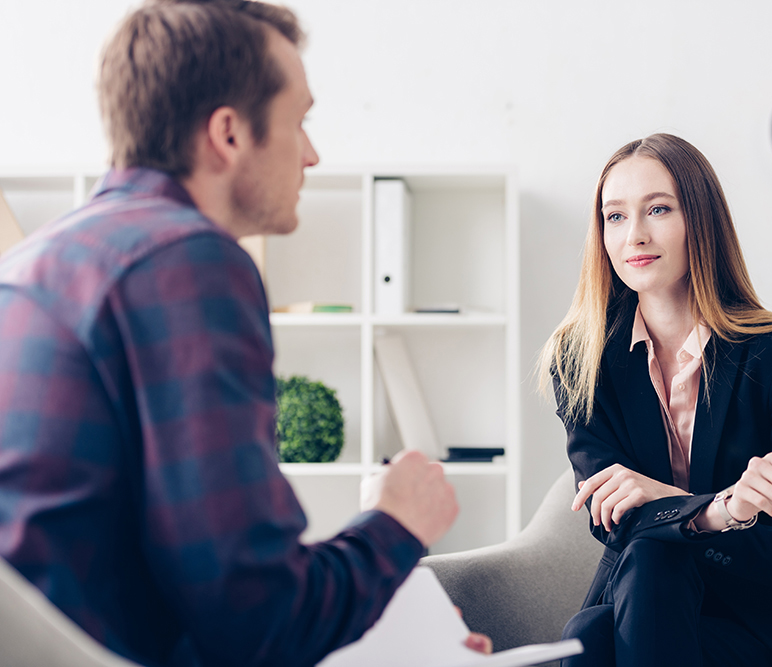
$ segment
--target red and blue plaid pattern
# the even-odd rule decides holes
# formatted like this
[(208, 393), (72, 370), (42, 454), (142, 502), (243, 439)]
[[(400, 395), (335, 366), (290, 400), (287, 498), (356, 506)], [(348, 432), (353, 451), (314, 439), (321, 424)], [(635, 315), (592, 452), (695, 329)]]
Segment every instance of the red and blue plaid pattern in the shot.
[(421, 555), (421, 544), (394, 520), (378, 511), (361, 515), (333, 540), (305, 547), (297, 541), (307, 521), (290, 486), (279, 470), (275, 453), (273, 352), (266, 297), (255, 265), (233, 238), (199, 213), (185, 190), (165, 173), (134, 169), (109, 173), (86, 206), (45, 227), (7, 254), (0, 263), (0, 553), (88, 632), (118, 652), (147, 665), (313, 665), (328, 652), (359, 637), (370, 626)]

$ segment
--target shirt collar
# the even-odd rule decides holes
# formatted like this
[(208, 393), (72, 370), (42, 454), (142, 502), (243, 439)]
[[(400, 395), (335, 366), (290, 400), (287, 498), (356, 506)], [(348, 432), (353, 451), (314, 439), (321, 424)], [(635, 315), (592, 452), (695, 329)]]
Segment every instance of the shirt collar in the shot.
[[(681, 351), (685, 351), (694, 358), (702, 357), (702, 353), (711, 335), (711, 331), (701, 320), (693, 329), (677, 353), (680, 355)], [(631, 339), (630, 351), (632, 351), (636, 344), (640, 342), (645, 341), (648, 347), (651, 342), (651, 338), (648, 331), (640, 309), (640, 305), (637, 305)]]
[(195, 204), (187, 191), (180, 183), (167, 173), (159, 170), (140, 167), (134, 167), (125, 169), (111, 169), (97, 182), (90, 195), (92, 199), (114, 190), (120, 190), (137, 193), (145, 193), (150, 196), (159, 196), (173, 199), (184, 205), (195, 207)]
[(632, 352), (636, 344), (643, 341), (649, 343), (651, 339), (642, 316), (639, 304), (636, 309), (632, 332), (632, 336), (630, 350)]

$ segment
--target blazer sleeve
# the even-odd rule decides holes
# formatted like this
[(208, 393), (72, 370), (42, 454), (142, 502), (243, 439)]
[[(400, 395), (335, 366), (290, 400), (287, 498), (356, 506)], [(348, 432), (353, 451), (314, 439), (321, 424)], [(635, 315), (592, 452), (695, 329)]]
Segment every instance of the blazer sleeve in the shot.
[[(564, 392), (558, 378), (553, 379), (557, 412), (566, 430), (568, 455), (574, 470), (574, 478), (576, 486), (596, 473), (616, 464), (667, 484), (673, 484), (669, 467), (658, 474), (643, 468), (635, 454), (617, 395), (610, 382), (605, 358), (601, 370), (601, 380), (596, 391), (592, 417), (587, 424), (568, 417)], [(696, 538), (684, 532), (684, 528), (714, 497), (713, 496), (673, 496), (649, 502), (626, 513), (620, 522), (609, 532), (601, 525), (596, 527), (590, 517), (590, 531), (595, 538), (614, 551), (621, 552), (634, 538), (644, 536), (660, 540), (683, 542)], [(652, 428), (652, 438), (657, 428), (665, 428), (659, 422), (642, 428)], [(585, 504), (589, 512), (592, 499)]]
[[(574, 470), (576, 485), (612, 465), (619, 464), (631, 470), (652, 477), (650, 473), (644, 471), (634, 457), (631, 445), (624, 436), (626, 429), (618, 402), (614, 394), (599, 387), (596, 397), (592, 418), (588, 424), (579, 423), (567, 416), (563, 394), (557, 378), (554, 383), (558, 414), (566, 429), (568, 455)], [(590, 530), (594, 537), (614, 551), (621, 552), (633, 538), (643, 536), (668, 541), (685, 542), (695, 537), (688, 536), (682, 529), (712, 500), (713, 496), (674, 496), (650, 502), (627, 513), (609, 533), (602, 525), (596, 527), (590, 518)], [(591, 499), (585, 504), (589, 512)], [(659, 479), (667, 484), (672, 480)]]

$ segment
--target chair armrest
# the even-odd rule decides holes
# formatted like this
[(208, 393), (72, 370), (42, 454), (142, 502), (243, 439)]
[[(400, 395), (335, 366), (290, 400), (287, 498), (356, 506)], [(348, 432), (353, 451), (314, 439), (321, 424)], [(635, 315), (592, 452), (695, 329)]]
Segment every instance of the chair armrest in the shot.
[(128, 661), (109, 651), (90, 636), (56, 607), (34, 586), (4, 560), (0, 558), (0, 665), (18, 667), (131, 667), (140, 667), (136, 663)]

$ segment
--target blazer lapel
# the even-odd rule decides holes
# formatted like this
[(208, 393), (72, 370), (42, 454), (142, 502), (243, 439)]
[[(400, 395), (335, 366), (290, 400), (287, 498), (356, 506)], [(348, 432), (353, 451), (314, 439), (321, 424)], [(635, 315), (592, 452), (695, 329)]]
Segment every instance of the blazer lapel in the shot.
[(690, 492), (697, 494), (712, 492), (715, 462), (742, 354), (742, 345), (729, 343), (721, 339), (714, 333), (711, 339), (716, 341), (713, 346), (714, 352), (709, 397), (705, 397), (705, 375), (701, 376), (699, 398), (696, 411), (691, 450), (690, 481)]
[(610, 373), (614, 390), (618, 398), (632, 449), (632, 457), (641, 463), (640, 472), (668, 484), (673, 484), (672, 473), (666, 435), (659, 400), (650, 378), (645, 344), (639, 343), (629, 352), (631, 324), (625, 332), (618, 333), (610, 343), (609, 356)]

